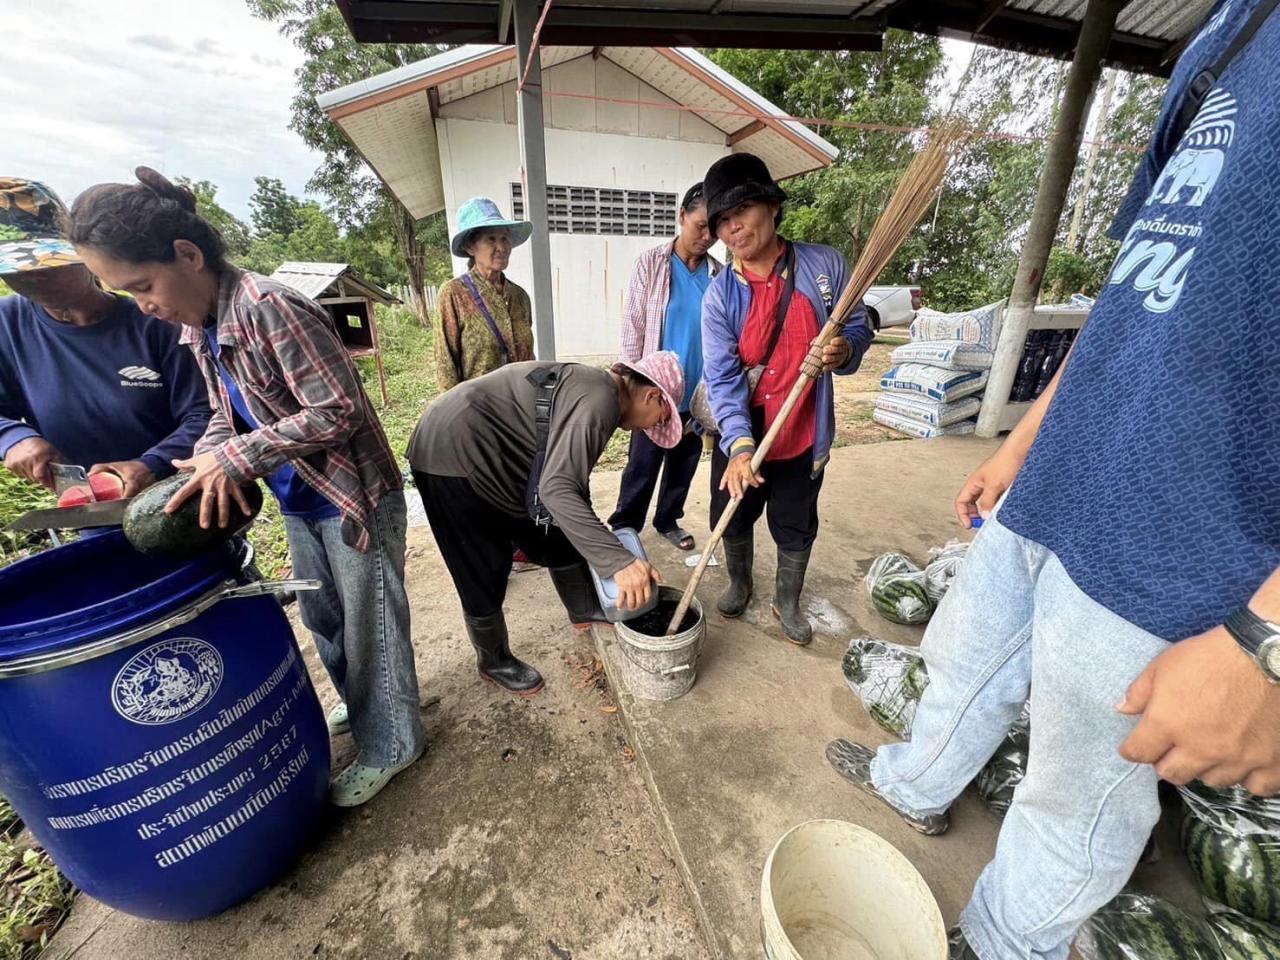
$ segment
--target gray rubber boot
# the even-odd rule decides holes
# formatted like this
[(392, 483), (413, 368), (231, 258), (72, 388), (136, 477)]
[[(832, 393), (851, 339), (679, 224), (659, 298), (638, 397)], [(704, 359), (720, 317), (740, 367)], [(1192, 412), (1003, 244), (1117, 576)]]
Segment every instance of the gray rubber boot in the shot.
[(812, 626), (802, 610), (799, 603), (811, 551), (791, 552), (778, 549), (778, 556), (773, 613), (781, 621), (784, 633), (789, 641), (798, 645), (806, 645), (812, 641)]
[(753, 568), (754, 546), (753, 534), (749, 532), (744, 536), (736, 539), (724, 538), (723, 543), (730, 582), (717, 601), (717, 609), (721, 615), (727, 618), (738, 618), (744, 613), (753, 593)]
[(543, 678), (535, 668), (515, 657), (510, 650), (507, 629), (503, 612), (484, 617), (464, 616), (468, 636), (477, 653), (477, 664), (480, 675), (486, 680), (511, 693), (521, 696), (531, 696), (539, 692), (544, 686)]

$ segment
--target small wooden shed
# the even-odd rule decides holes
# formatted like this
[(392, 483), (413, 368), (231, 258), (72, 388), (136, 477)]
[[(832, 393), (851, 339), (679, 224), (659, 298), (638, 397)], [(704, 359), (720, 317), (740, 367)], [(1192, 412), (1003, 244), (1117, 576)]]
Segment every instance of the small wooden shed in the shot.
[(321, 304), (331, 315), (338, 333), (352, 358), (373, 357), (377, 367), (383, 405), (389, 401), (386, 379), (376, 324), (375, 304), (391, 305), (402, 302), (390, 293), (362, 277), (349, 264), (316, 262), (285, 262), (270, 277), (294, 288)]

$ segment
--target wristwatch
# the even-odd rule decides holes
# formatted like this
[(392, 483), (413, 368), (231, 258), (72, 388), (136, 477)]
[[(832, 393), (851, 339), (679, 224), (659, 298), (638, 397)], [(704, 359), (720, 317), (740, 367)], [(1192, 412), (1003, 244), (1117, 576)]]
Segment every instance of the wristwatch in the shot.
[(1245, 652), (1253, 658), (1271, 683), (1280, 685), (1280, 625), (1263, 619), (1255, 614), (1247, 607), (1243, 607), (1228, 618), (1224, 626)]

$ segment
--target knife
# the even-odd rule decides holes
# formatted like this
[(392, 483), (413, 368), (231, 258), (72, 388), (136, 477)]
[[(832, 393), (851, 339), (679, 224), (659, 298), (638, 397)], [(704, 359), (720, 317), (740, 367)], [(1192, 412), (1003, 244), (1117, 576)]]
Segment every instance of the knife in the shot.
[(107, 501), (100, 501), (73, 507), (55, 507), (29, 511), (10, 523), (5, 529), (12, 531), (33, 531), (53, 529), (78, 529), (122, 525), (127, 506), (131, 503), (132, 498)]

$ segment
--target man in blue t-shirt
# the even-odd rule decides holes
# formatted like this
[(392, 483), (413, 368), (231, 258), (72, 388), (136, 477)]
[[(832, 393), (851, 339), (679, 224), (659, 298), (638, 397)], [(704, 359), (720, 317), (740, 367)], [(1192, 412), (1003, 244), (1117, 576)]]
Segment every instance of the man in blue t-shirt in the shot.
[(0, 176), (0, 277), (17, 295), (0, 298), (0, 455), (6, 468), (25, 479), (52, 488), (51, 463), (80, 465), (93, 472), (109, 470), (121, 476), (126, 498), (173, 472), (172, 460), (188, 458), (211, 418), (208, 395), (190, 352), (179, 344), (177, 329), (142, 313), (133, 300), (104, 292), (60, 234), (61, 202), (43, 183)]
[(1188, 48), (1172, 79), (1153, 145), (1120, 216), (1124, 240), (1110, 278), (1067, 364), (999, 451), (969, 478), (955, 502), (962, 523), (986, 517), (957, 580), (929, 626), (922, 647), (930, 678), (908, 742), (872, 750), (842, 739), (827, 748), (836, 769), (924, 834), (943, 832), (951, 803), (986, 762), (1029, 697), (1032, 717), (1029, 766), (1004, 822), (995, 858), (981, 875), (953, 943), (953, 956), (989, 960), (1063, 960), (1079, 925), (1125, 885), (1160, 814), (1157, 780), (1243, 786), (1264, 797), (1280, 791), (1280, 587), (1280, 343), (1271, 306), (1280, 299), (1275, 223), (1280, 222), (1280, 74), (1280, 12), (1264, 20), (1222, 73), (1183, 134), (1175, 123), (1192, 81), (1248, 33), (1259, 0), (1223, 0)]
[[(723, 266), (707, 252), (715, 241), (709, 230), (703, 184), (697, 183), (685, 193), (680, 206), (678, 236), (640, 254), (631, 273), (621, 329), (620, 360), (633, 363), (662, 349), (679, 355), (687, 388), (679, 412), (686, 426), (691, 422), (690, 402), (703, 373), (701, 301), (712, 279)], [(612, 529), (627, 528), (642, 529), (661, 472), (662, 482), (653, 518), (653, 527), (680, 550), (692, 550), (695, 544), (692, 534), (679, 526), (689, 489), (702, 454), (702, 437), (690, 430), (675, 448), (663, 451), (638, 431), (632, 434), (628, 462), (622, 477), (618, 503), (608, 523)]]

